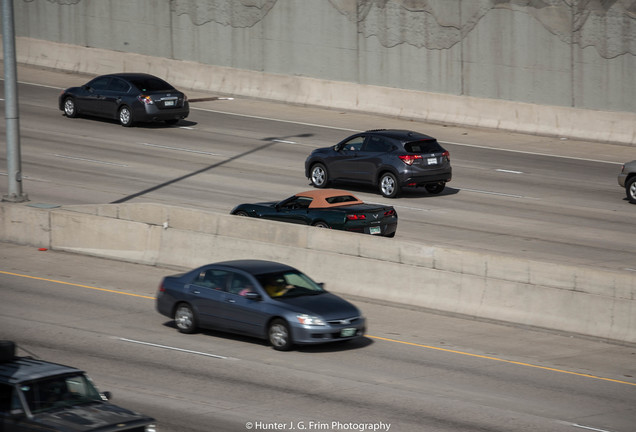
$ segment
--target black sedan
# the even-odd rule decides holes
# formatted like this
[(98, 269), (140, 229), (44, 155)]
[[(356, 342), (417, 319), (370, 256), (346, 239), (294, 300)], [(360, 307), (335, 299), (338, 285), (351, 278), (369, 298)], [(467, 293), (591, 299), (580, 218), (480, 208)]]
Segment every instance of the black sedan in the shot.
[(340, 230), (390, 237), (394, 237), (396, 232), (398, 219), (395, 209), (391, 206), (364, 203), (347, 191), (334, 189), (303, 191), (279, 202), (267, 202), (251, 204), (240, 204), (231, 211), (232, 215), (246, 216)]
[(269, 341), (273, 348), (281, 351), (288, 350), (294, 345), (316, 344), (329, 342), (350, 340), (363, 336), (366, 328), (366, 320), (355, 306), (343, 299), (326, 291), (323, 286), (295, 268), (276, 262), (257, 260), (240, 260), (209, 264), (181, 274), (165, 277), (160, 286), (156, 301), (156, 307), (159, 313), (173, 319), (178, 330), (183, 333), (193, 333), (198, 328), (214, 329), (261, 338)]
[(163, 121), (169, 124), (175, 124), (181, 119), (185, 119), (189, 114), (189, 104), (185, 94), (177, 90), (165, 81), (150, 74), (138, 73), (120, 73), (98, 76), (80, 87), (74, 87), (64, 90), (59, 97), (59, 109), (63, 111), (67, 117), (72, 118), (82, 115), (88, 115), (118, 120), (121, 125), (128, 127), (132, 126), (135, 122), (146, 122)]

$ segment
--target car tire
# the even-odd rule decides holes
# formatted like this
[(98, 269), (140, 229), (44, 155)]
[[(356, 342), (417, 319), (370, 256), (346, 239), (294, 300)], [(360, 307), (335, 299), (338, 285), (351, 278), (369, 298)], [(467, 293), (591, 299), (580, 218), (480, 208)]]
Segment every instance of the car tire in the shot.
[(77, 107), (75, 103), (74, 98), (70, 97), (68, 97), (64, 99), (63, 106), (65, 115), (69, 118), (75, 118), (78, 116), (78, 112)]
[(396, 197), (399, 193), (399, 187), (396, 176), (390, 172), (386, 172), (380, 177), (379, 186), (380, 191), (384, 197), (388, 198), (392, 198)]
[(425, 184), (425, 188), (429, 194), (437, 194), (441, 193), (444, 189), (445, 187), (445, 183), (443, 182), (438, 183)]
[(314, 223), (313, 222), (312, 226), (320, 228), (330, 228), (330, 227), (326, 222), (322, 221), (318, 221)]
[(311, 176), (310, 178), (313, 185), (318, 188), (323, 188), (327, 186), (328, 182), (328, 175), (327, 170), (324, 165), (320, 163), (315, 163), (311, 168), (310, 174)]
[(234, 215), (246, 217), (249, 215), (244, 211), (240, 210), (236, 212), (235, 211)]
[(118, 114), (118, 118), (121, 125), (125, 127), (131, 127), (133, 124), (133, 117), (131, 109), (128, 106), (124, 105), (119, 109)]
[(627, 180), (627, 181), (625, 185), (626, 195), (630, 203), (635, 204), (636, 204), (636, 176), (634, 176)]
[(176, 326), (179, 332), (187, 334), (193, 334), (197, 329), (197, 320), (194, 311), (190, 305), (186, 303), (182, 303), (177, 306), (175, 311), (174, 320)]
[(269, 342), (275, 350), (282, 351), (286, 351), (290, 350), (293, 345), (293, 343), (289, 326), (286, 321), (279, 319), (274, 319), (271, 323), (268, 329), (268, 338)]

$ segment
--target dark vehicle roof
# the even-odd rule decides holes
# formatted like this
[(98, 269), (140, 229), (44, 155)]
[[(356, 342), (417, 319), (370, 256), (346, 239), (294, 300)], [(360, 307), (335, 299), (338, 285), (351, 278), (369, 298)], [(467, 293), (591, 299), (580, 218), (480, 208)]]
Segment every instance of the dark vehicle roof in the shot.
[(153, 78), (162, 79), (150, 74), (144, 73), (124, 72), (126, 73), (115, 73), (102, 75), (102, 77), (117, 77), (129, 80), (136, 79), (144, 79)]
[(0, 362), (0, 382), (11, 384), (26, 382), (52, 376), (72, 373), (73, 374), (83, 374), (83, 371), (75, 368), (54, 363), (41, 360), (34, 359), (30, 357), (14, 357), (12, 361), (4, 362)]
[(235, 260), (233, 261), (228, 261), (211, 264), (209, 265), (214, 265), (223, 266), (245, 271), (253, 275), (268, 274), (292, 270), (296, 270), (296, 269), (288, 265), (276, 262), (261, 260)]
[(378, 129), (376, 130), (369, 130), (364, 133), (370, 133), (383, 136), (397, 140), (405, 142), (420, 140), (437, 140), (430, 136), (417, 132), (408, 130), (390, 129)]

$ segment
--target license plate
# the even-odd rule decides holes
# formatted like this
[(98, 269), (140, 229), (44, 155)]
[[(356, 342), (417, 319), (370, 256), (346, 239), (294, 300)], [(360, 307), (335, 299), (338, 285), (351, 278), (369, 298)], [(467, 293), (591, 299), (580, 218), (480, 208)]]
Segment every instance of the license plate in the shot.
[(175, 105), (175, 101), (173, 100), (165, 100), (164, 102), (164, 106), (173, 106)]
[(437, 164), (437, 158), (428, 158), (427, 163), (429, 164), (427, 165), (432, 165)]
[(369, 233), (372, 234), (380, 234), (381, 232), (381, 228), (376, 226), (374, 227), (370, 227), (369, 229)]
[(357, 329), (353, 328), (346, 328), (341, 330), (340, 335), (342, 337), (350, 337), (355, 335), (357, 331)]

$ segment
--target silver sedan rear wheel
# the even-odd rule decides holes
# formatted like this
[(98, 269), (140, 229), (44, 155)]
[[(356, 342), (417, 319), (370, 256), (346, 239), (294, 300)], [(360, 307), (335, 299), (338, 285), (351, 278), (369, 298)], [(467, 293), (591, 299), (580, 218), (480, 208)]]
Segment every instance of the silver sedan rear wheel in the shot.
[(196, 322), (196, 318), (195, 314), (190, 305), (183, 303), (177, 307), (174, 318), (175, 323), (178, 330), (182, 333), (190, 334), (194, 332), (197, 327)]

